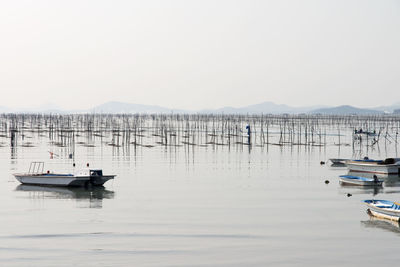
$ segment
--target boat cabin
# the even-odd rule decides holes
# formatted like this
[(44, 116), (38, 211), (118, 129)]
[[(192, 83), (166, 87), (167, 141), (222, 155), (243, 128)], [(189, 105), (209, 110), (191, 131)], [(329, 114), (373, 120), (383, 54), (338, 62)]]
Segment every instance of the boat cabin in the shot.
[(75, 176), (84, 176), (95, 177), (99, 177), (103, 176), (103, 173), (101, 169), (91, 169), (85, 168), (87, 169), (82, 169), (75, 172)]

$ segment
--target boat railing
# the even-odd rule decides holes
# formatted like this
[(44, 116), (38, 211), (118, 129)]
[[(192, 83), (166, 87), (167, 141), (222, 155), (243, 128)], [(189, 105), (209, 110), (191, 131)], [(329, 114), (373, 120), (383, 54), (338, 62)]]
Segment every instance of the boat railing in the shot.
[(44, 162), (31, 162), (30, 167), (28, 173), (31, 174), (38, 174), (43, 173), (44, 167)]

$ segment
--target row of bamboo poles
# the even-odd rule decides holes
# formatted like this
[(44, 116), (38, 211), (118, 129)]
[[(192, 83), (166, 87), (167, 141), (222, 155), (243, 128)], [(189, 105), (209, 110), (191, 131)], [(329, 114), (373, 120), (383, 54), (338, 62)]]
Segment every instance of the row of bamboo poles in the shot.
[[(100, 140), (104, 144), (116, 147), (127, 146), (142, 147), (166, 146), (243, 146), (250, 145), (263, 147), (268, 145), (291, 146), (299, 145), (304, 146), (352, 145), (361, 145), (373, 146), (382, 141), (391, 144), (396, 144), (400, 125), (400, 116), (387, 115), (371, 116), (293, 115), (234, 115), (212, 114), (84, 114), (58, 115), (33, 114), (0, 114), (0, 138), (9, 139), (11, 147), (18, 146), (19, 142), (24, 146), (35, 146), (28, 139), (34, 135), (48, 138), (54, 145), (61, 146), (81, 145), (95, 146), (95, 140)], [(350, 141), (345, 135), (350, 132), (354, 133)]]

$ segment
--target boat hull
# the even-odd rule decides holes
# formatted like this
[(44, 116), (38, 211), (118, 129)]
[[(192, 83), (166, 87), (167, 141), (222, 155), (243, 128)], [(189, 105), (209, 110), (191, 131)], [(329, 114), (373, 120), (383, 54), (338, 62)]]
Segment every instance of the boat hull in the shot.
[(14, 175), (17, 180), (23, 184), (41, 185), (62, 186), (84, 186), (90, 182), (90, 177), (79, 177), (68, 175), (53, 175), (41, 174), (37, 175), (21, 174), (14, 174)]
[(347, 166), (349, 170), (353, 172), (368, 173), (382, 174), (386, 175), (395, 174), (399, 175), (400, 171), (400, 165), (396, 164), (378, 165), (380, 164), (372, 163), (365, 163), (351, 162), (347, 162)]
[(379, 179), (374, 180), (373, 178), (360, 177), (347, 175), (342, 175), (344, 176), (340, 176), (339, 179), (340, 183), (345, 184), (363, 186), (381, 186), (383, 182), (383, 180)]
[(331, 161), (333, 167), (334, 166), (338, 166), (343, 167), (341, 166), (345, 167), (348, 161), (351, 161), (348, 159), (336, 158), (332, 158), (328, 160)]
[(399, 205), (394, 205), (394, 203), (390, 201), (382, 200), (366, 200), (364, 201), (369, 208), (369, 212), (373, 215), (377, 217), (385, 218), (387, 219), (399, 221), (400, 217), (400, 209), (394, 208), (393, 207)]
[(93, 185), (97, 186), (101, 186), (106, 182), (109, 180), (114, 179), (115, 175), (104, 175), (102, 176), (90, 177), (90, 184)]
[(393, 221), (399, 222), (400, 221), (400, 217), (394, 216), (395, 215), (390, 215), (382, 213), (369, 209), (368, 208), (367, 213), (375, 217), (388, 220)]

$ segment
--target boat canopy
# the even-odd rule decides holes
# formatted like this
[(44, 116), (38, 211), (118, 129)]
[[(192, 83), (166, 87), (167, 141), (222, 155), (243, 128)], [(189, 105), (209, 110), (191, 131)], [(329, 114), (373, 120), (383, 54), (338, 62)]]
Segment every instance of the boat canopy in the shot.
[(104, 175), (102, 173), (102, 169), (91, 169), (87, 168), (85, 169), (81, 169), (75, 172), (75, 176), (100, 176)]

